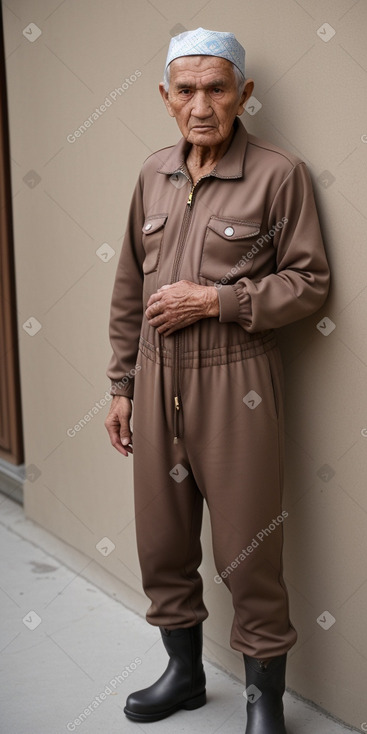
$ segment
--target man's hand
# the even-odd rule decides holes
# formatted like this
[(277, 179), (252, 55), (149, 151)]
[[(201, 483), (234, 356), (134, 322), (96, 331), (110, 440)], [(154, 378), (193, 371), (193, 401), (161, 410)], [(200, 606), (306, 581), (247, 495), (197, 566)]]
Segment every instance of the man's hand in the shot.
[(113, 396), (109, 412), (104, 423), (110, 437), (111, 444), (121, 453), (125, 456), (133, 452), (132, 443), (132, 434), (130, 428), (130, 421), (132, 410), (131, 400), (124, 396)]
[(149, 298), (146, 311), (146, 316), (150, 325), (157, 328), (158, 333), (168, 336), (177, 330), (192, 324), (203, 318), (219, 316), (219, 303), (217, 289), (213, 286), (202, 286), (186, 280), (182, 280), (169, 285), (165, 285)]

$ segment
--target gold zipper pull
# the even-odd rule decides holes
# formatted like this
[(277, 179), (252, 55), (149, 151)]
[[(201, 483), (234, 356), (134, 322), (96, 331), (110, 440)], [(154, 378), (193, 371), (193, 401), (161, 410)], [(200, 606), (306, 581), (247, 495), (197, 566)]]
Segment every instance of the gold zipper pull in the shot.
[(191, 206), (193, 193), (195, 186), (193, 186), (190, 192), (189, 197), (187, 203), (187, 205)]
[(179, 400), (178, 396), (175, 396), (174, 401), (176, 410), (178, 411), (180, 408)]

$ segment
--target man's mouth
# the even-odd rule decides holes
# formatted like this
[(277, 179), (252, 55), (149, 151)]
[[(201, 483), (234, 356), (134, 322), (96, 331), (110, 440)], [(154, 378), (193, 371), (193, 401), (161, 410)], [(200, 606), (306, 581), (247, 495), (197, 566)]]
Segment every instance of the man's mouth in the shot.
[(191, 130), (202, 131), (212, 130), (216, 129), (215, 126), (207, 125), (196, 125), (191, 128)]

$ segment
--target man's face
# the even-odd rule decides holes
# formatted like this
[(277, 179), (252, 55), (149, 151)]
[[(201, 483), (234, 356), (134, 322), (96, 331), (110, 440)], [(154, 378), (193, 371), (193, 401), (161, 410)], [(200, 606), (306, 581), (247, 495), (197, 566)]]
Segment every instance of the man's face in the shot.
[(226, 59), (213, 56), (188, 56), (176, 59), (170, 63), (170, 84), (168, 93), (164, 91), (163, 82), (159, 86), (160, 91), (170, 115), (175, 118), (182, 134), (189, 142), (195, 145), (212, 147), (223, 143), (230, 135), (235, 117), (243, 112), (245, 103), (251, 95), (254, 85), (252, 80), (247, 80), (244, 91), (239, 95), (237, 81), (231, 62)]

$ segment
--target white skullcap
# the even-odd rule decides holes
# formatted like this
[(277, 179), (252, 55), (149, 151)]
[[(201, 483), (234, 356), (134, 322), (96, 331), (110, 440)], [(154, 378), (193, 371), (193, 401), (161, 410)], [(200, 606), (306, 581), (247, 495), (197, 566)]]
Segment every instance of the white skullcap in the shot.
[(200, 27), (194, 30), (186, 31), (173, 37), (170, 42), (165, 67), (165, 71), (170, 63), (175, 59), (180, 57), (194, 55), (204, 55), (215, 56), (225, 58), (233, 63), (242, 73), (245, 77), (245, 50), (242, 45), (238, 42), (233, 33), (207, 30)]

